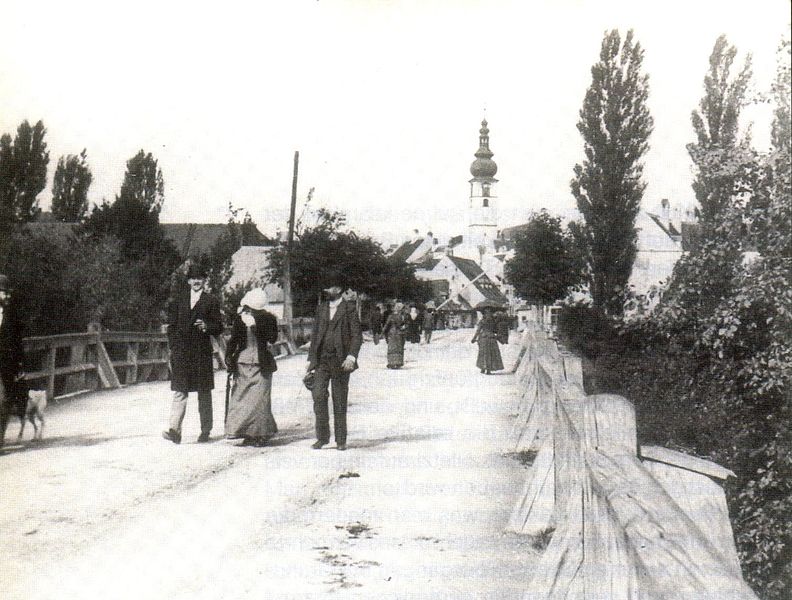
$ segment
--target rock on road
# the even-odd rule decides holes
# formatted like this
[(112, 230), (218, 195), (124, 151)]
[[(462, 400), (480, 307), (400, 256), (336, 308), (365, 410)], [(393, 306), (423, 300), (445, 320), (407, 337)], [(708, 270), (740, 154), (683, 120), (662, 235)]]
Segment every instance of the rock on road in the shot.
[[(313, 414), (309, 393), (300, 384), (306, 361), (302, 355), (281, 360), (273, 383), (273, 410), (281, 432), (266, 448), (245, 448), (221, 438), (225, 373), (217, 373), (214, 395), (215, 427), (211, 444), (197, 444), (198, 426), (197, 403), (191, 395), (180, 447), (161, 439), (171, 403), (168, 383), (153, 383), (91, 394), (50, 404), (44, 442), (16, 444), (17, 422), (8, 427), (6, 448), (0, 458), (0, 598), (49, 600), (106, 598), (110, 600), (311, 598), (520, 599), (526, 589), (537, 554), (525, 537), (502, 533), (525, 478), (525, 467), (505, 453), (516, 396), (512, 375), (481, 376), (475, 367), (476, 347), (468, 343), (473, 331), (437, 331), (430, 346), (407, 345), (405, 369), (393, 371), (385, 369), (385, 344), (365, 343), (350, 386), (349, 451), (337, 452), (333, 443), (321, 450), (313, 450)], [(505, 364), (510, 365), (518, 350), (515, 343), (503, 348)]]

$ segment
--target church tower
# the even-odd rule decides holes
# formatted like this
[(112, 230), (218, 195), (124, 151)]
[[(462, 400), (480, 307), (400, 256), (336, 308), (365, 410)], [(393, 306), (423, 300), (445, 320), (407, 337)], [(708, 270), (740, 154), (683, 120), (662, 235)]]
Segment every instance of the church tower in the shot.
[(475, 153), (476, 158), (471, 165), (470, 170), (472, 177), (469, 181), (470, 185), (470, 202), (468, 212), (468, 231), (466, 236), (465, 245), (481, 249), (492, 250), (497, 233), (496, 185), (497, 181), (494, 177), (497, 172), (497, 165), (492, 159), (493, 153), (489, 147), (489, 131), (486, 119), (481, 124), (478, 149)]

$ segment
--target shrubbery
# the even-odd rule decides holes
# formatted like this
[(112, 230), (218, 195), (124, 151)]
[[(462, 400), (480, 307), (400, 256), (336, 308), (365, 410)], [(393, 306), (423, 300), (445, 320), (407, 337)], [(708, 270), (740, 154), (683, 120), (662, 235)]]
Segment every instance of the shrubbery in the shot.
[[(792, 442), (790, 385), (792, 381), (792, 212), (789, 152), (767, 157), (754, 156), (743, 165), (751, 174), (751, 194), (739, 197), (715, 219), (703, 222), (700, 242), (676, 265), (671, 283), (657, 306), (617, 320), (587, 306), (564, 307), (559, 319), (559, 333), (567, 346), (586, 357), (584, 374), (588, 393), (615, 392), (631, 399), (636, 407), (639, 444), (661, 444), (714, 460), (734, 470), (738, 477), (725, 485), (735, 536), (746, 579), (764, 599), (788, 598), (792, 588)], [(745, 253), (754, 247), (759, 254)]]

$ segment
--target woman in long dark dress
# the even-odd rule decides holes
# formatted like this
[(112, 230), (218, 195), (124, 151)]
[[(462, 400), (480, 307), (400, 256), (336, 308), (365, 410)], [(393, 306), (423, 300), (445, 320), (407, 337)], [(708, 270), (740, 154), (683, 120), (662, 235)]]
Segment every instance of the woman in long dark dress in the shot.
[(227, 347), (227, 363), (229, 371), (234, 374), (234, 382), (226, 416), (226, 438), (244, 438), (243, 445), (263, 446), (278, 430), (271, 408), (272, 375), (278, 368), (268, 346), (278, 340), (277, 318), (266, 310), (267, 298), (263, 290), (257, 288), (247, 293), (241, 302), (239, 312), (233, 324), (232, 334)]
[(476, 365), (480, 369), (482, 374), (489, 374), (494, 371), (502, 370), (504, 367), (498, 345), (497, 332), (497, 323), (494, 317), (492, 309), (486, 308), (482, 310), (483, 316), (478, 325), (477, 330), (471, 342), (472, 343), (478, 342), (478, 353)]
[(387, 368), (392, 369), (397, 369), (402, 367), (404, 363), (404, 348), (405, 338), (404, 333), (406, 326), (404, 320), (403, 310), (404, 306), (401, 302), (397, 302), (393, 310), (387, 319), (383, 328), (383, 333), (387, 342)]

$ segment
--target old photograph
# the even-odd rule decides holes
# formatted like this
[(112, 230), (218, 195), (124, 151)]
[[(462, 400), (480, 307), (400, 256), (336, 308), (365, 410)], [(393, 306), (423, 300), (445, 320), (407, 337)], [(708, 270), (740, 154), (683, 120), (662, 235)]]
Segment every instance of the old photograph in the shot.
[(4, 0), (0, 5), (0, 598), (10, 600), (789, 600), (792, 596), (792, 8), (789, 0), (636, 2), (625, 0), (270, 0), (194, 1)]

